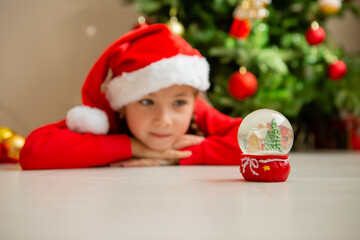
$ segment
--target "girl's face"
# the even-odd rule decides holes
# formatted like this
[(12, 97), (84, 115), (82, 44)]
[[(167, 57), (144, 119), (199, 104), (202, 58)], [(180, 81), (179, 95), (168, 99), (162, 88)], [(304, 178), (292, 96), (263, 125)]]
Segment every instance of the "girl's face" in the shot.
[(148, 147), (154, 150), (164, 150), (169, 149), (178, 138), (186, 133), (189, 127), (193, 113), (196, 95), (196, 90), (190, 86), (182, 85), (173, 85), (173, 86), (159, 90), (146, 96), (138, 101), (126, 105), (124, 111), (129, 130), (134, 136), (136, 138)]

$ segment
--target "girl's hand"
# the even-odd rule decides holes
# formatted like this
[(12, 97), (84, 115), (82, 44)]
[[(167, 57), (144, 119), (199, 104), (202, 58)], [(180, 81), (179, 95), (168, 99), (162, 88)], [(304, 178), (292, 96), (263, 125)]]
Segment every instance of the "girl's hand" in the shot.
[(110, 164), (110, 167), (143, 167), (160, 166), (177, 165), (179, 162), (179, 160), (173, 159), (157, 159), (145, 158), (142, 158), (138, 159), (130, 159), (117, 162), (113, 163)]
[(186, 134), (181, 137), (173, 144), (173, 148), (176, 149), (181, 149), (195, 145), (197, 145), (201, 143), (201, 142), (205, 140), (206, 139), (202, 136), (187, 134)]
[(193, 153), (190, 151), (180, 151), (174, 148), (175, 149), (169, 149), (161, 151), (151, 149), (146, 146), (138, 140), (134, 138), (130, 138), (131, 145), (133, 157), (143, 159), (143, 158), (156, 159), (178, 159), (190, 157)]
[(162, 151), (158, 151), (150, 149), (143, 144), (135, 138), (130, 138), (133, 155), (134, 158), (117, 162), (110, 164), (110, 167), (129, 167), (152, 166), (158, 166), (175, 165), (179, 164), (179, 159), (184, 158), (190, 157), (192, 153), (191, 151), (178, 151), (180, 149), (200, 144), (205, 138), (200, 136), (193, 135), (187, 134), (178, 139), (173, 145), (173, 149), (170, 149)]

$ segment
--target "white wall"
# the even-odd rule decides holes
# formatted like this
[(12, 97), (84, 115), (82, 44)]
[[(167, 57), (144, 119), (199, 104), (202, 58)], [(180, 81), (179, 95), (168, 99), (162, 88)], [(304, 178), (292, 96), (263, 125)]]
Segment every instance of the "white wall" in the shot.
[[(343, 47), (347, 52), (356, 52), (360, 54), (360, 22), (359, 18), (356, 18), (351, 12), (347, 12), (343, 18), (338, 17), (329, 19), (326, 25), (329, 29), (328, 35), (334, 40), (336, 44)], [(360, 8), (360, 1), (355, 2)]]
[[(133, 11), (133, 6), (127, 6), (116, 0), (0, 0), (0, 126), (6, 126), (25, 136), (34, 129), (45, 124), (62, 120), (69, 108), (81, 103), (80, 89), (89, 70), (98, 57), (106, 47), (118, 37), (132, 28), (136, 22), (138, 14)], [(359, 40), (359, 22), (348, 16), (343, 20), (332, 20), (329, 24), (336, 42), (344, 46), (349, 51), (360, 51)], [(96, 28), (95, 35), (90, 34)]]

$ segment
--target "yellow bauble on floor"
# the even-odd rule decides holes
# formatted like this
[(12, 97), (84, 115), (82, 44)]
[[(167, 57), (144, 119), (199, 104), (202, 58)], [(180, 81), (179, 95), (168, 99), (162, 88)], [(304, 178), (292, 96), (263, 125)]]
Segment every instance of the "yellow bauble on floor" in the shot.
[(19, 160), (19, 157), (20, 151), (23, 146), (25, 142), (25, 138), (17, 134), (13, 134), (10, 138), (8, 138), (2, 143), (4, 147), (5, 151), (5, 155), (9, 158), (13, 160)]
[(2, 126), (0, 126), (0, 143), (1, 143), (5, 140), (11, 137), (14, 133), (12, 130), (6, 127)]

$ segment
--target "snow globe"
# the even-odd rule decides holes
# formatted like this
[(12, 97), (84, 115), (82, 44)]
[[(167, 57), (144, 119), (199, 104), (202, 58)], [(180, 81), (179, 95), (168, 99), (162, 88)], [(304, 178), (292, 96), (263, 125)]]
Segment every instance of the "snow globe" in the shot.
[(240, 148), (242, 151), (240, 171), (246, 181), (277, 182), (281, 182), (286, 181), (290, 173), (289, 154), (293, 143), (294, 137), (292, 126), (286, 117), (277, 111), (269, 109), (261, 109), (253, 112), (246, 116), (240, 125), (238, 132), (238, 141)]

